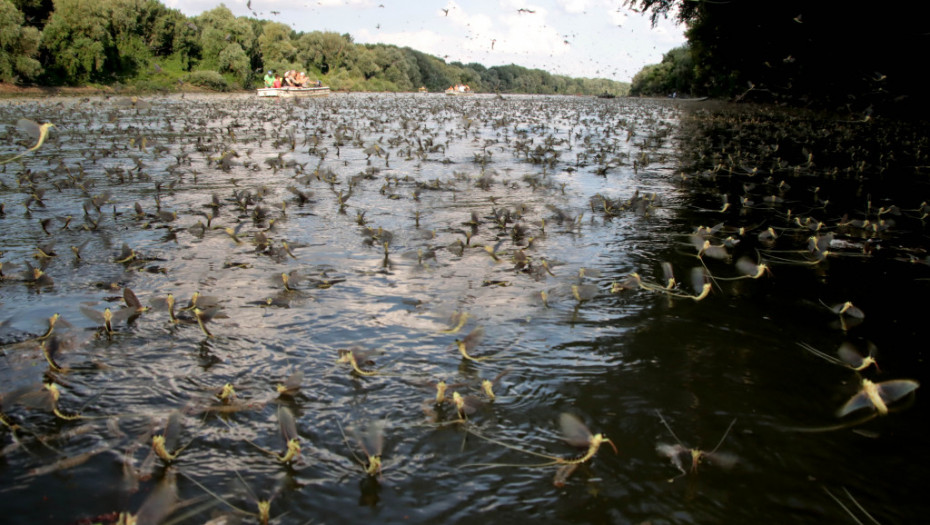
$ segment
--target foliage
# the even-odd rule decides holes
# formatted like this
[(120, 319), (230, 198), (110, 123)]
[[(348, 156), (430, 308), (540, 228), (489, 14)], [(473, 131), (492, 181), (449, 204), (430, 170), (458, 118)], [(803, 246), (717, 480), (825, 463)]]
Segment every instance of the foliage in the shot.
[(295, 69), (299, 66), (295, 62), (298, 50), (296, 45), (292, 41), (290, 28), (282, 23), (270, 22), (264, 25), (262, 34), (258, 38), (258, 44), (264, 69), (279, 70)]
[(332, 70), (341, 69), (348, 61), (354, 50), (354, 45), (349, 35), (342, 35), (332, 32), (323, 32), (316, 31), (304, 34), (299, 37), (297, 46), (298, 50), (298, 62), (307, 64), (309, 68), (316, 70), (325, 75)]
[(233, 74), (239, 79), (245, 80), (250, 72), (249, 63), (249, 59), (242, 47), (237, 43), (233, 42), (228, 45), (220, 54), (217, 61), (218, 70), (221, 72), (228, 72)]
[(205, 67), (217, 67), (221, 66), (218, 61), (221, 53), (226, 50), (232, 44), (237, 44), (245, 52), (250, 52), (256, 43), (256, 39), (251, 25), (245, 18), (236, 17), (225, 5), (221, 5), (194, 18), (195, 25), (200, 28), (202, 55)]
[(114, 43), (108, 30), (109, 22), (109, 13), (105, 4), (91, 0), (54, 0), (55, 9), (42, 33), (42, 46), (52, 74), (69, 83), (85, 83), (103, 76), (105, 63)]
[(840, 0), (759, 2), (754, 0), (730, 0), (723, 2), (680, 0), (628, 0), (627, 4), (651, 13), (654, 21), (677, 13), (677, 18), (688, 25), (687, 35), (693, 58), (696, 90), (706, 95), (848, 110), (861, 116), (875, 111), (926, 116), (930, 107), (922, 91), (923, 77), (908, 50), (927, 49), (930, 37), (925, 27), (926, 7), (914, 5), (912, 10), (854, 8)]
[(220, 74), (215, 71), (203, 70), (198, 71), (194, 71), (187, 76), (187, 82), (193, 85), (207, 88), (218, 91), (230, 91), (230, 86), (226, 79)]
[(42, 70), (41, 64), (34, 58), (38, 55), (40, 38), (39, 32), (35, 27), (24, 26), (24, 15), (8, 0), (0, 0), (0, 81), (7, 82), (16, 82), (19, 78), (31, 79), (36, 77)]
[(647, 65), (633, 77), (630, 95), (649, 95), (692, 94), (695, 90), (695, 68), (690, 50), (686, 45), (674, 49), (665, 54), (660, 64)]

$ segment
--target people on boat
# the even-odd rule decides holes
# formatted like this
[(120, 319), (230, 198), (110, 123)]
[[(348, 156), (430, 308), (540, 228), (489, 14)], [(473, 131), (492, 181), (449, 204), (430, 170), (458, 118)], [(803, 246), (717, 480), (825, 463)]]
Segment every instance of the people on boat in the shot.
[(304, 71), (299, 72), (292, 70), (286, 71), (283, 77), (269, 70), (264, 78), (264, 84), (266, 88), (299, 87), (299, 88), (318, 87), (322, 87), (322, 83), (320, 80), (312, 81)]
[(286, 87), (299, 87), (296, 80), (297, 73), (296, 70), (288, 70), (284, 76), (284, 80), (282, 85)]

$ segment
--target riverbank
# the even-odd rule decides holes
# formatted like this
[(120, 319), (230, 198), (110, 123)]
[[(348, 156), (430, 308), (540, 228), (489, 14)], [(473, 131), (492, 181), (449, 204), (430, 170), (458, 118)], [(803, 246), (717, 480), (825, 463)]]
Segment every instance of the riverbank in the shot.
[(0, 99), (38, 97), (69, 96), (95, 96), (118, 95), (140, 95), (186, 93), (207, 93), (220, 92), (193, 85), (187, 84), (171, 90), (152, 91), (123, 86), (30, 86), (26, 87), (0, 82)]

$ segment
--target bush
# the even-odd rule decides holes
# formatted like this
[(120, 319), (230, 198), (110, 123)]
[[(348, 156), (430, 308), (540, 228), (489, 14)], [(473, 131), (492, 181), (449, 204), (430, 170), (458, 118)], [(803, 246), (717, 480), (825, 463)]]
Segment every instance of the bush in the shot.
[(186, 81), (190, 84), (222, 92), (228, 91), (231, 89), (227, 80), (219, 73), (215, 71), (203, 70), (195, 71), (188, 75)]

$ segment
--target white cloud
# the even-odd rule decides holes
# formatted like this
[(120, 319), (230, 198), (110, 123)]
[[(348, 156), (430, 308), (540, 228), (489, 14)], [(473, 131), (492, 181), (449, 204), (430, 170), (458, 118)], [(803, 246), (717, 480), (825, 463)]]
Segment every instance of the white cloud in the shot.
[(608, 19), (612, 25), (618, 26), (622, 27), (627, 21), (629, 17), (629, 12), (625, 10), (613, 9), (609, 9), (606, 14)]
[[(315, 3), (319, 6), (324, 7), (340, 7), (344, 6), (353, 7), (372, 7), (376, 4), (371, 0), (309, 0), (309, 3)], [(294, 4), (290, 7), (298, 7), (302, 5), (306, 5), (308, 1), (290, 0), (284, 0), (282, 3)], [(268, 0), (253, 0), (253, 2), (266, 1)], [(271, 0), (271, 2), (275, 2), (277, 0)]]
[(587, 8), (588, 2), (584, 0), (558, 0), (557, 3), (565, 12), (572, 14), (579, 14), (584, 12)]

